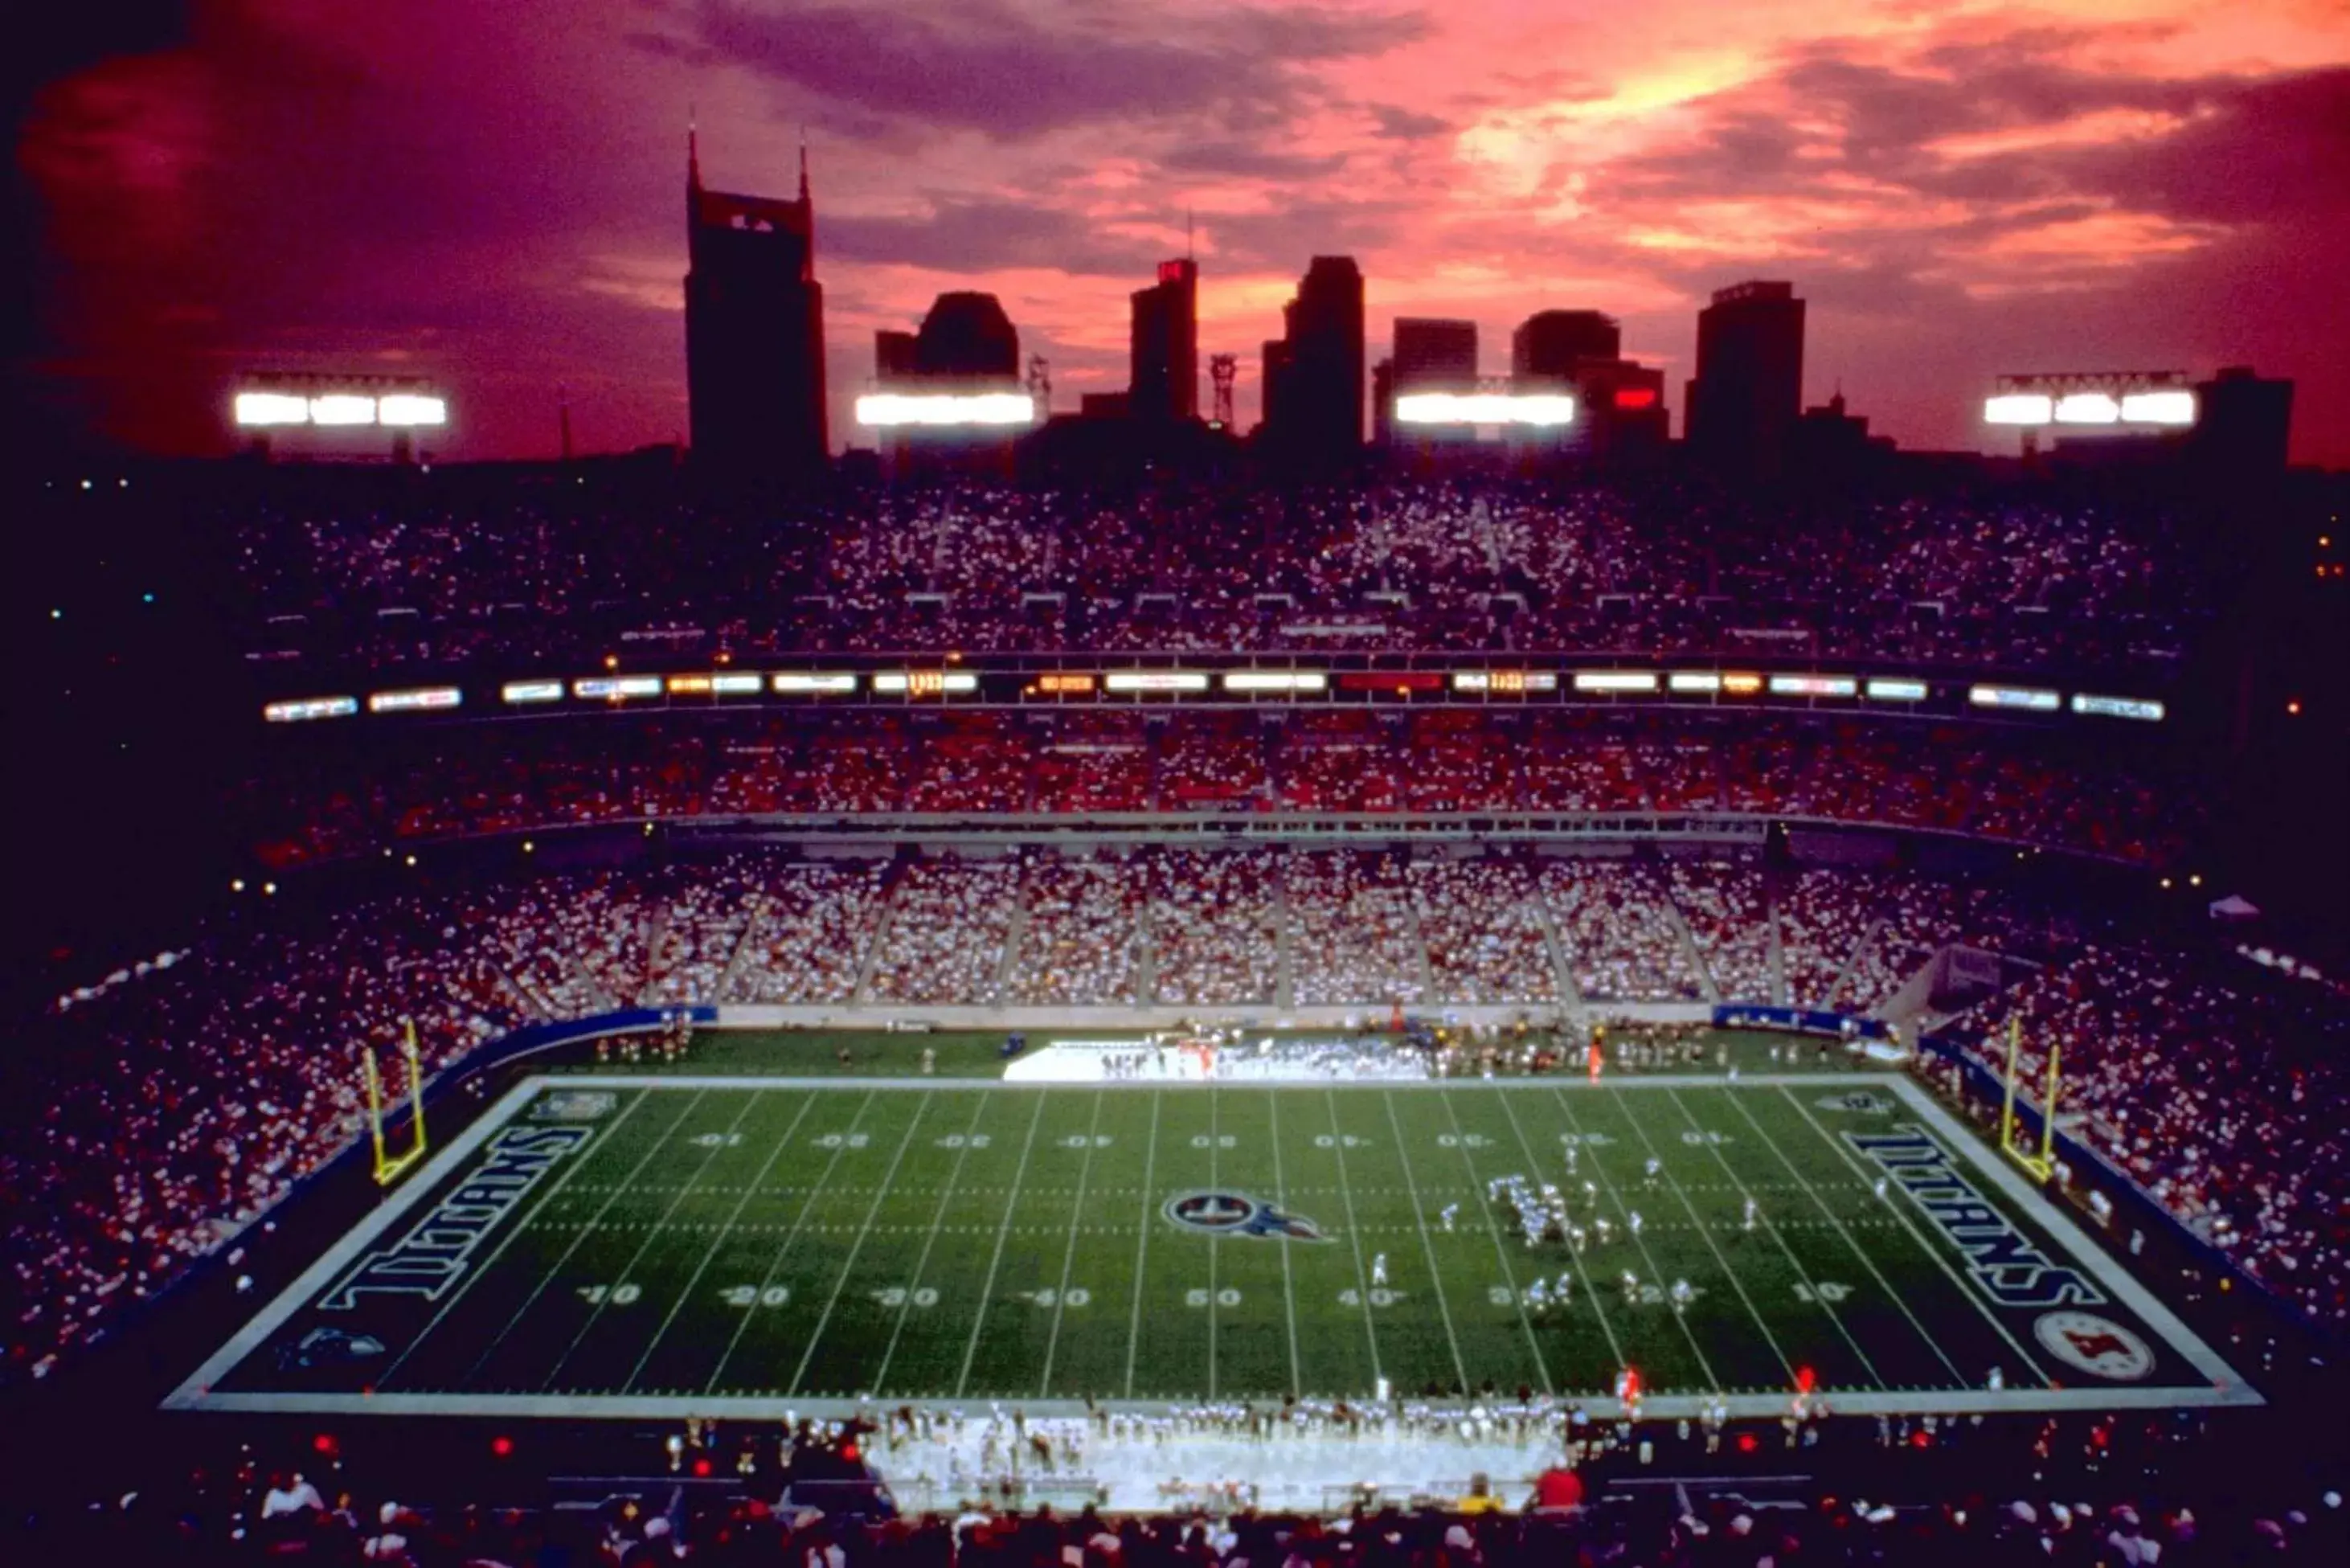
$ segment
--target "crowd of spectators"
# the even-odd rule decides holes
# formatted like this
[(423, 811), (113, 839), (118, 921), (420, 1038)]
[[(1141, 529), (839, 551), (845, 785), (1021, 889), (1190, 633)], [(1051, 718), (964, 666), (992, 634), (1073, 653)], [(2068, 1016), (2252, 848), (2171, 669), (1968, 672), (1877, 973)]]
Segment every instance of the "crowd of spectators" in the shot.
[(390, 749), (297, 745), (274, 754), (230, 804), (236, 824), (265, 865), (277, 868), (467, 835), (709, 815), (1164, 811), (1178, 813), (1739, 812), (1950, 831), (2142, 863), (2176, 865), (2198, 833), (2200, 794), (2191, 783), (2136, 754), (1954, 724), (1793, 721), (1756, 715), (1491, 713), (1458, 709), (1384, 719), (1361, 709), (1284, 715), (1188, 710), (1151, 713), (837, 711), (786, 716), (751, 711), (582, 716), (401, 734)]
[(2190, 972), (2174, 954), (2119, 942), (2012, 894), (1892, 869), (1768, 868), (1749, 858), (1578, 858), (1525, 851), (1153, 848), (1086, 854), (1035, 847), (977, 858), (902, 853), (891, 860), (798, 859), (779, 851), (432, 888), (337, 908), (286, 910), (256, 895), (170, 963), (95, 983), (59, 1000), (50, 1052), (74, 1085), (24, 1092), (5, 1163), (7, 1367), (21, 1375), (159, 1288), (191, 1259), (235, 1247), (239, 1232), (363, 1130), (358, 1053), (375, 1047), (397, 1089), (403, 1021), (412, 1019), (427, 1072), (523, 1023), (671, 1003), (1343, 1006), (1367, 1015), (1463, 1003), (1792, 1001), (1865, 1012), (1880, 1004), (1940, 946), (1965, 942), (2045, 966), (2019, 991), (2032, 1049), (2063, 1041), (2068, 1109), (2085, 1116), (2084, 1135), (2211, 1240), (2314, 1315), (2350, 1314), (2350, 1147), (2334, 1112), (2350, 1088), (2344, 1026), (2277, 1002), (2269, 988), (2293, 984), (2241, 961), (2236, 978)]
[(2227, 589), (2229, 562), (2208, 559), (2170, 508), (2022, 490), (1913, 496), (1825, 509), (1664, 485), (1430, 481), (1290, 492), (1173, 487), (1128, 493), (962, 484), (842, 494), (754, 514), (646, 494), (450, 476), (223, 503), (239, 613), (256, 657), (357, 657), (380, 664), (601, 653), (626, 643), (690, 652), (1118, 649), (1568, 649), (1752, 654), (1760, 651), (2019, 667), (2072, 664), (2163, 673), (2191, 646)]
[[(2181, 973), (2174, 956), (2137, 942), (2088, 941), (2071, 962), (2033, 973), (2012, 994), (2022, 1023), (2021, 1077), (2037, 1085), (2051, 1048), (2059, 1051), (2062, 1111), (2080, 1117), (2073, 1133), (2129, 1174), (2197, 1234), (2321, 1322), (2350, 1324), (2350, 1140), (2340, 1110), (2350, 1099), (2350, 1021), (2316, 988), (2272, 982), (2257, 969), (2199, 978)], [(2003, 1071), (2008, 1044), (2003, 1029), (1981, 1035), (1979, 1059)]]
[[(901, 1512), (871, 1485), (872, 1471), (806, 1442), (731, 1485), (619, 1479), (597, 1499), (555, 1506), (502, 1504), (512, 1472), (428, 1486), (437, 1502), (386, 1484), (383, 1467), (319, 1452), (265, 1465), (248, 1448), (222, 1462), (177, 1455), (104, 1495), (46, 1497), (8, 1523), (0, 1546), (27, 1561), (218, 1563), (370, 1562), (403, 1568), (641, 1568), (680, 1563), (842, 1568), (1736, 1568), (1898, 1563), (2076, 1568), (2210, 1568), (2256, 1562), (2289, 1568), (2339, 1563), (2350, 1546), (2344, 1496), (2326, 1461), (2292, 1466), (2248, 1489), (2195, 1468), (2227, 1439), (2214, 1432), (2106, 1418), (1983, 1430), (1915, 1428), (1929, 1441), (1909, 1453), (1825, 1445), (1804, 1449), (1807, 1475), (1706, 1479), (1688, 1472), (1722, 1434), (1674, 1436), (1662, 1423), (1604, 1428), (1548, 1455), (1529, 1449), (1524, 1476), (1470, 1475), (1405, 1499), (1368, 1488), (1304, 1511), (1253, 1503), (1248, 1482), (1179, 1488), (1158, 1513), (1124, 1513), (1076, 1496), (1066, 1505), (974, 1492), (928, 1511)], [(1632, 1450), (1659, 1444), (1675, 1476), (1643, 1474)], [(828, 1489), (801, 1477), (846, 1471), (869, 1479)]]

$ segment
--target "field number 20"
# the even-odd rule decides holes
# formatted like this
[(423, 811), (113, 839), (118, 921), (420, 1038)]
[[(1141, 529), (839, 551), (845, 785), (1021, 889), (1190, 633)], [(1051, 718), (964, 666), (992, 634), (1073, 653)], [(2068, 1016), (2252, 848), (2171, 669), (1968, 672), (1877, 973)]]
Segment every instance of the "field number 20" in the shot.
[(744, 1284), (724, 1289), (721, 1296), (727, 1304), (740, 1308), (761, 1306), (772, 1308), (786, 1305), (791, 1298), (788, 1286), (778, 1284), (763, 1287)]

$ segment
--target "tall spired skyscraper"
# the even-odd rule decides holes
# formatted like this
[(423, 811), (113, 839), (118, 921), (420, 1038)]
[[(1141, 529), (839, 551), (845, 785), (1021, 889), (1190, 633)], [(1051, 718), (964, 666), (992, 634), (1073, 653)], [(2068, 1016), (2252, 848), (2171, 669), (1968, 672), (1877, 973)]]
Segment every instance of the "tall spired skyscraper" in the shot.
[(801, 148), (798, 197), (787, 200), (708, 191), (702, 182), (697, 146), (690, 131), (687, 197), (690, 269), (684, 279), (691, 452), (696, 465), (710, 474), (733, 479), (806, 477), (822, 472), (828, 461), (822, 292), (813, 272), (813, 212), (805, 145)]

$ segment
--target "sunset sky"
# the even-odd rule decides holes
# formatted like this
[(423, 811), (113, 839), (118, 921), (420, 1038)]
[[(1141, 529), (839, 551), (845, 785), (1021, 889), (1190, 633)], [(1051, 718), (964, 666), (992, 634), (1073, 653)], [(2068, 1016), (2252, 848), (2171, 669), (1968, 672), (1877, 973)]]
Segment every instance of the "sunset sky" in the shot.
[(711, 184), (788, 195), (800, 123), (811, 146), (837, 446), (879, 327), (910, 327), (941, 289), (992, 289), (1053, 374), (1058, 405), (1124, 384), (1128, 297), (1196, 223), (1203, 358), (1240, 353), (1240, 424), (1255, 422), (1261, 345), (1313, 254), (1352, 253), (1367, 276), (1373, 358), (1399, 313), (1476, 318), (1488, 372), (1506, 371), (1510, 327), (1543, 306), (1598, 307), (1624, 319), (1627, 353), (1669, 369), (1677, 431), (1699, 306), (1711, 288), (1752, 275), (1792, 278), (1811, 303), (1806, 400), (1835, 389), (1907, 446), (1984, 445), (1975, 415), (2000, 370), (2256, 368), (2298, 380), (2294, 459), (2350, 465), (2350, 6), (2340, 0), (2066, 0), (2032, 6), (1930, 0), (1671, 0), (1452, 5), (1087, 0), (230, 0), (194, 7), (184, 40), (86, 66), (43, 89), (17, 149), (41, 220), (40, 382), (81, 423), (154, 452), (220, 451), (228, 379), (251, 367), (421, 372), (443, 379), (458, 408), (450, 457), (550, 455), (563, 384), (583, 448), (623, 449), (684, 431), (682, 171), (689, 104)]

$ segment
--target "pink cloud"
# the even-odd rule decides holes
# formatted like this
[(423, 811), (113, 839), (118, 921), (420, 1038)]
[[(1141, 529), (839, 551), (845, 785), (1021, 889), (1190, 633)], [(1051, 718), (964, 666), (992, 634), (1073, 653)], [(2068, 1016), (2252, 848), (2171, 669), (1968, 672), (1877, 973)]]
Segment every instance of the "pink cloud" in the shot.
[(1984, 376), (2024, 363), (2255, 364), (2301, 379), (2296, 455), (2350, 462), (2350, 364), (2334, 265), (2350, 232), (2350, 46), (2315, 7), (2278, 0), (2188, 14), (2149, 0), (2063, 0), (2030, 16), (1859, 4), (1739, 6), (1663, 0), (1597, 22), (1556, 10), (1179, 1), (1146, 10), (1070, 0), (972, 0), (873, 6), (746, 0), (282, 8), (213, 2), (181, 47), (98, 64), (46, 89), (18, 150), (41, 197), (54, 288), (43, 304), (54, 382), (120, 438), (165, 451), (218, 447), (217, 389), (241, 365), (352, 363), (390, 352), (450, 381), (467, 454), (548, 451), (553, 384), (568, 384), (582, 432), (608, 446), (669, 438), (682, 424), (681, 133), (685, 105), (699, 103), (712, 177), (731, 187), (789, 189), (797, 125), (810, 125), (838, 410), (868, 372), (872, 325), (910, 325), (943, 287), (993, 288), (1066, 389), (1122, 381), (1126, 299), (1197, 214), (1204, 349), (1242, 355), (1242, 420), (1253, 419), (1257, 348), (1312, 254), (1354, 253), (1369, 280), (1375, 354), (1395, 314), (1469, 315), (1500, 369), (1513, 322), (1544, 306), (1612, 310), (1638, 350), (1683, 366), (1704, 291), (1755, 271), (1794, 277), (1811, 300), (1813, 396), (1835, 384), (1905, 442), (1942, 447), (1979, 439), (1969, 409)]

